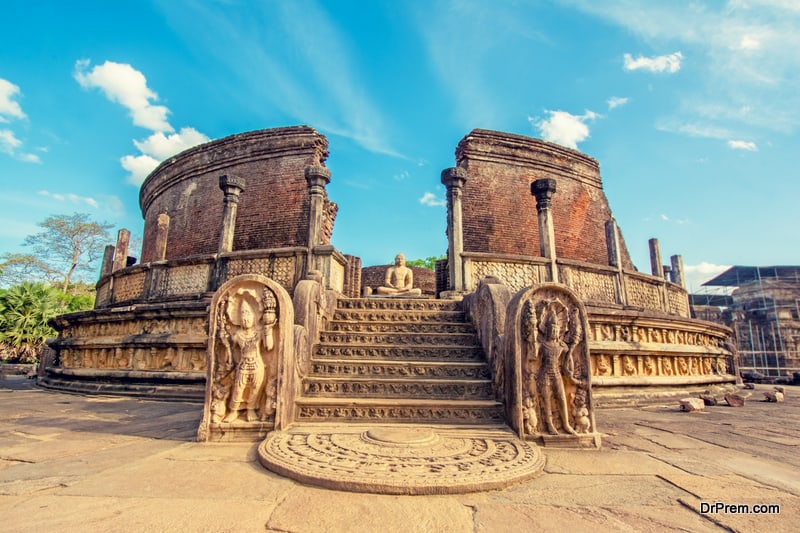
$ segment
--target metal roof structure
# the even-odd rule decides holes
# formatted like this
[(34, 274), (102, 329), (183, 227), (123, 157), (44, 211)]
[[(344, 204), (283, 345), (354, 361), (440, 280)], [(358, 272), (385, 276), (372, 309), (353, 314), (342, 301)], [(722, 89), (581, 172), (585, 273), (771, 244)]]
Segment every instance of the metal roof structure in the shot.
[(712, 286), (735, 287), (740, 286), (753, 281), (765, 281), (769, 280), (784, 281), (791, 281), (800, 282), (800, 266), (737, 266), (731, 267), (722, 273), (708, 281), (702, 284), (702, 286)]

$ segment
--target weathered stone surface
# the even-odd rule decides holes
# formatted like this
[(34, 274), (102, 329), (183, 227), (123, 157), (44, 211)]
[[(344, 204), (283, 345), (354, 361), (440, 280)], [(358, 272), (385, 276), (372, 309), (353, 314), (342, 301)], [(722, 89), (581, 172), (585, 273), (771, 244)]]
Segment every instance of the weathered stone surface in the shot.
[(724, 398), (728, 405), (732, 407), (744, 407), (747, 395), (740, 393), (735, 393), (733, 392), (725, 394)]
[(764, 393), (765, 401), (769, 402), (778, 403), (784, 402), (784, 393), (777, 391), (765, 391)]
[(702, 393), (699, 397), (704, 403), (707, 406), (716, 406), (718, 403), (717, 397), (712, 394), (708, 393)]
[(703, 411), (706, 405), (703, 399), (697, 398), (685, 398), (680, 400), (680, 410), (688, 412), (699, 411)]

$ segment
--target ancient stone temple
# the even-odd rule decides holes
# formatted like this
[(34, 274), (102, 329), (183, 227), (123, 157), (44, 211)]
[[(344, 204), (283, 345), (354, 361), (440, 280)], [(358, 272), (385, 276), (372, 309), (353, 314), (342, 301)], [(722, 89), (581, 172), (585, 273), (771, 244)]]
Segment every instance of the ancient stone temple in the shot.
[(652, 276), (636, 272), (604, 195), (597, 162), (581, 153), (527, 137), (480, 130), (473, 131), (457, 145), (456, 166), (441, 172), (447, 191), (447, 259), (425, 276), (407, 266), (401, 253), (390, 266), (362, 268), (361, 259), (338, 251), (330, 243), (338, 206), (328, 198), (327, 140), (310, 127), (299, 126), (238, 134), (196, 147), (163, 162), (143, 183), (139, 199), (145, 224), (141, 263), (129, 264), (128, 233), (122, 230), (116, 246), (107, 247), (94, 310), (61, 316), (54, 321), (59, 334), (40, 370), (39, 385), (66, 390), (205, 400), (198, 438), (204, 441), (263, 439), (258, 454), (265, 467), (296, 479), (333, 488), (403, 494), (446, 493), (501, 487), (540, 472), (544, 460), (538, 446), (600, 447), (596, 405), (734, 381), (726, 344), (730, 331), (723, 326), (689, 318), (688, 297), (680, 281), (680, 256), (673, 256), (672, 278), (666, 280), (657, 243), (651, 241)]

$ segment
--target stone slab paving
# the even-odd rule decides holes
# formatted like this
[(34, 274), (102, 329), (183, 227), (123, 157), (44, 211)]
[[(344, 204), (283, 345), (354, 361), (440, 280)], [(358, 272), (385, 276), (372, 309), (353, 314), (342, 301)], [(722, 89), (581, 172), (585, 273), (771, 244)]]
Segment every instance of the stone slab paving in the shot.
[[(265, 470), (258, 462), (258, 443), (199, 444), (193, 441), (202, 411), (201, 404), (73, 395), (36, 389), (25, 378), (9, 377), (0, 383), (0, 531), (227, 531), (308, 532), (325, 531), (436, 532), (577, 531), (736, 531), (793, 530), (800, 511), (800, 425), (800, 388), (788, 387), (786, 402), (779, 404), (758, 401), (769, 387), (761, 385), (742, 409), (718, 405), (696, 413), (680, 413), (677, 404), (598, 410), (596, 423), (604, 434), (602, 450), (571, 450), (541, 449), (547, 460), (542, 475), (501, 490), (454, 495), (398, 496), (342, 492), (307, 486)], [(781, 514), (700, 513), (703, 503), (736, 505), (779, 504)]]

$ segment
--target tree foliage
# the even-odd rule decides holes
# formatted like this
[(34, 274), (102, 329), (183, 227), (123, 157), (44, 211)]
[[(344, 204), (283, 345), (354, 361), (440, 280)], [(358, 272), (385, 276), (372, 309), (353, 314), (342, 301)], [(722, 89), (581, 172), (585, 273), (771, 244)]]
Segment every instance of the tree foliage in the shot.
[(438, 260), (446, 259), (445, 255), (440, 256), (432, 256), (422, 259), (407, 260), (406, 263), (408, 266), (412, 266), (417, 267), (426, 268), (430, 270), (435, 270), (435, 265)]
[(25, 238), (24, 245), (30, 247), (31, 254), (7, 254), (2, 257), (2, 275), (5, 282), (14, 284), (32, 280), (55, 282), (57, 279), (61, 286), (62, 292), (66, 293), (74, 277), (79, 279), (81, 274), (96, 271), (95, 262), (101, 257), (105, 244), (112, 240), (109, 231), (111, 224), (91, 220), (87, 213), (75, 213), (71, 215), (52, 215), (39, 224), (43, 231)]

